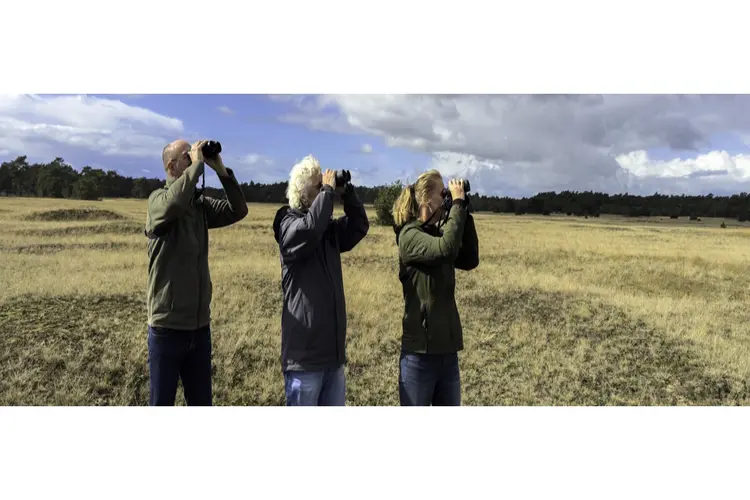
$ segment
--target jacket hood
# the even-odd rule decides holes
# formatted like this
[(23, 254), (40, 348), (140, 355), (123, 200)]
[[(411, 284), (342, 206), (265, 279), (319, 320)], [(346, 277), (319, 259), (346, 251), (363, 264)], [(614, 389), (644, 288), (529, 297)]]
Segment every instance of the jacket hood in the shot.
[(395, 222), (392, 224), (392, 228), (395, 234), (396, 245), (397, 244), (398, 246), (399, 236), (404, 227), (409, 224), (408, 222), (404, 224), (398, 226)]
[(391, 228), (394, 230), (396, 240), (396, 244), (398, 245), (399, 237), (404, 228), (411, 226), (420, 228), (421, 230), (432, 234), (439, 233), (440, 229), (436, 226), (431, 226), (430, 224), (421, 222), (417, 219), (414, 219), (399, 226), (394, 223)]
[(290, 213), (297, 215), (304, 215), (305, 211), (303, 211), (292, 208), (288, 205), (284, 205), (277, 210), (273, 223), (274, 237), (278, 244), (280, 240), (280, 228), (282, 220)]
[(280, 208), (276, 212), (274, 220), (273, 225), (274, 236), (277, 243), (279, 243), (280, 231), (280, 226), (281, 222), (286, 215), (291, 209), (288, 205), (285, 205)]

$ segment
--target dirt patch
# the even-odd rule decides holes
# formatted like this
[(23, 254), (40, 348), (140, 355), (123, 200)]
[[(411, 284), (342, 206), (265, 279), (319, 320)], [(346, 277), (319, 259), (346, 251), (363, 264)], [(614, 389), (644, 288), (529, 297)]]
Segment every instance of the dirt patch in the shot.
[(146, 329), (145, 323), (147, 311), (143, 297), (114, 295), (105, 297), (81, 297), (75, 296), (46, 298), (27, 296), (17, 298), (0, 305), (0, 324), (4, 325), (4, 334), (0, 336), (0, 405), (140, 405), (148, 403), (148, 376), (145, 351)]
[(113, 251), (128, 250), (141, 250), (145, 251), (147, 245), (127, 242), (97, 242), (99, 243), (79, 244), (62, 244), (58, 243), (25, 245), (13, 247), (7, 249), (15, 253), (39, 255), (52, 254), (65, 251), (80, 250)]
[(606, 225), (593, 223), (594, 224), (571, 224), (567, 227), (578, 229), (594, 230), (598, 230), (618, 232), (629, 232), (634, 231), (634, 229), (615, 226), (608, 226)]
[(68, 209), (62, 209), (32, 213), (24, 218), (24, 220), (31, 221), (50, 221), (57, 222), (61, 221), (102, 220), (123, 220), (126, 218), (115, 212), (109, 210), (86, 207), (88, 208)]
[(79, 226), (61, 227), (46, 229), (25, 229), (17, 231), (15, 233), (23, 236), (42, 237), (53, 237), (82, 236), (104, 234), (129, 235), (143, 234), (144, 226), (135, 222), (123, 221), (106, 224)]

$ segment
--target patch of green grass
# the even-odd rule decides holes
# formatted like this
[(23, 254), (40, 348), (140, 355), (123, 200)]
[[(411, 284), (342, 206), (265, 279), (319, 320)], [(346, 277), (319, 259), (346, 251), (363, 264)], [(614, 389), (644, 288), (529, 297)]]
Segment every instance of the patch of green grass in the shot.
[(467, 404), (536, 405), (724, 405), (747, 404), (750, 397), (746, 381), (736, 376), (711, 367), (692, 342), (668, 336), (662, 332), (610, 305), (579, 295), (546, 292), (538, 289), (499, 291), (479, 290), (466, 295), (464, 308), (472, 312), (464, 315), (467, 353), (463, 355), (462, 364)]
[(140, 249), (145, 251), (147, 245), (128, 242), (123, 242), (114, 241), (110, 242), (82, 243), (79, 244), (71, 243), (64, 244), (60, 243), (39, 244), (23, 245), (9, 248), (8, 250), (16, 253), (41, 255), (73, 250), (92, 250), (111, 251)]
[[(457, 302), (463, 325), (465, 348), (459, 355), (465, 405), (729, 405), (750, 403), (746, 379), (750, 379), (750, 334), (744, 305), (750, 297), (744, 276), (750, 235), (744, 227), (717, 229), (659, 221), (649, 224), (614, 217), (591, 220), (476, 214), (480, 238), (480, 266), (472, 272), (456, 271)], [(79, 405), (143, 405), (148, 399), (147, 343), (145, 290), (148, 261), (141, 223), (146, 217), (143, 200), (108, 200), (99, 205), (127, 218), (109, 222), (99, 209), (92, 217), (88, 203), (71, 200), (0, 200), (7, 223), (0, 226), (3, 236), (0, 299), (0, 404)], [(251, 204), (248, 217), (236, 225), (211, 231), (210, 261), (213, 285), (212, 318), (214, 404), (219, 405), (278, 405), (284, 402), (280, 355), (281, 290), (278, 247), (272, 236), (272, 221), (278, 206)], [(398, 365), (403, 307), (393, 229), (372, 224), (369, 235), (351, 252), (342, 255), (348, 324), (347, 405), (398, 405)], [(73, 214), (44, 215), (56, 223), (21, 222), (31, 205), (38, 215), (69, 207)], [(185, 404), (180, 389), (176, 403)]]
[(71, 236), (86, 236), (102, 234), (129, 235), (144, 234), (144, 225), (129, 221), (102, 224), (81, 226), (58, 227), (43, 229), (25, 229), (16, 231), (15, 233), (22, 236), (61, 238)]
[(33, 213), (25, 217), (24, 220), (31, 221), (70, 221), (93, 220), (121, 220), (126, 218), (121, 215), (110, 210), (88, 207), (81, 208), (61, 209), (38, 212)]
[(142, 297), (112, 295), (107, 297), (19, 297), (0, 305), (0, 324), (4, 325), (4, 334), (0, 336), (0, 405), (140, 405), (148, 403), (148, 374), (146, 362), (146, 347), (145, 304)]

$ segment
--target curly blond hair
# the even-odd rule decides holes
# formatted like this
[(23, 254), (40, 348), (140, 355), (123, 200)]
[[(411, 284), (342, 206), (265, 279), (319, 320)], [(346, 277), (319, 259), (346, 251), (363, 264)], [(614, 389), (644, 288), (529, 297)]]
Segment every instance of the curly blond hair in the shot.
[(289, 201), (290, 208), (301, 209), (309, 206), (312, 200), (307, 200), (307, 192), (310, 180), (321, 174), (321, 169), (319, 161), (311, 155), (308, 155), (292, 167), (291, 171), (286, 194)]

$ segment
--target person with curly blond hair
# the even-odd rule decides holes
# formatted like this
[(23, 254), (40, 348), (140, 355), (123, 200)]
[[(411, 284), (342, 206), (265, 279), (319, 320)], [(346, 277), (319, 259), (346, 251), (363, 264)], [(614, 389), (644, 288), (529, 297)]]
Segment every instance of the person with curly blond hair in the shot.
[[(336, 188), (336, 172), (330, 169), (322, 173), (319, 161), (311, 155), (304, 158), (292, 168), (287, 192), (288, 203), (277, 212), (273, 225), (275, 238), (279, 246), (283, 303), (281, 323), (282, 335), (281, 362), (285, 385), (286, 402), (287, 406), (344, 406), (346, 393), (345, 378), (347, 317), (340, 254), (351, 250), (368, 234), (369, 224), (367, 215), (350, 182)], [(335, 193), (339, 194), (343, 201), (345, 215), (333, 219)]]

